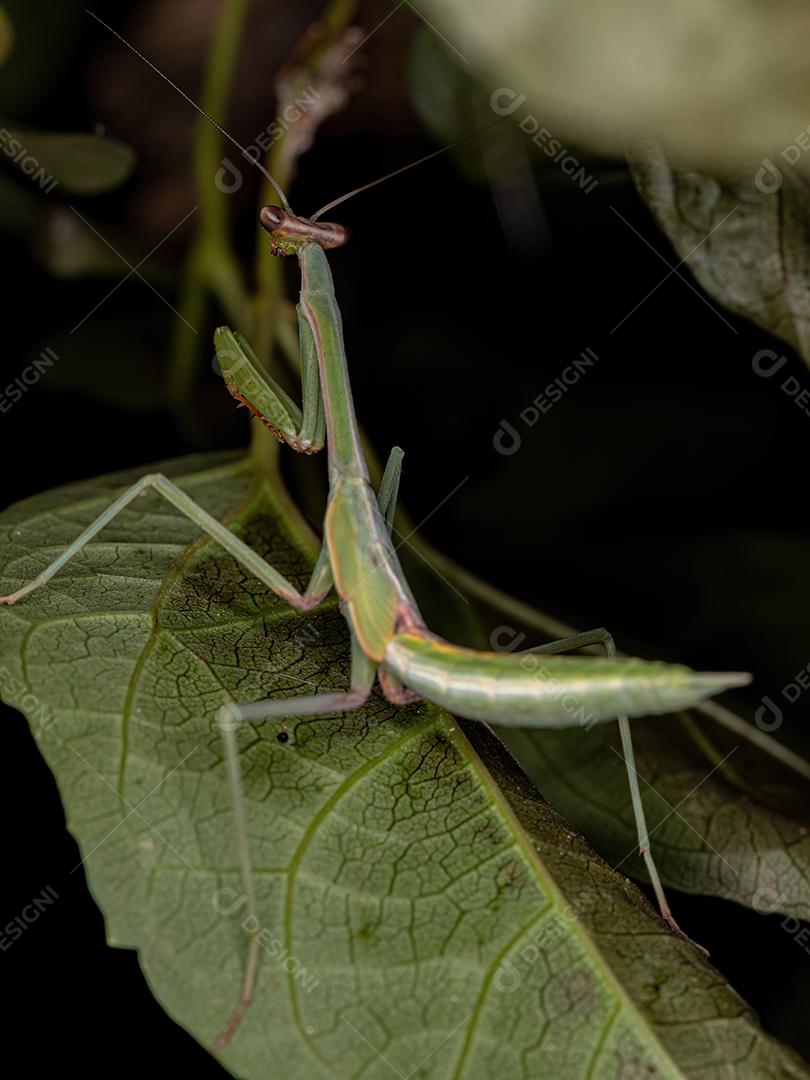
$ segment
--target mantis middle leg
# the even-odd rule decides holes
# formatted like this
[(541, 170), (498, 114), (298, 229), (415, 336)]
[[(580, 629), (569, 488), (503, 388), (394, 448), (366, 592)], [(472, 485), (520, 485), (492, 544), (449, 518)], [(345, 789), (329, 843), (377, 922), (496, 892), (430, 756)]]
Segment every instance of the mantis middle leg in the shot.
[[(239, 998), (227, 1023), (215, 1041), (213, 1053), (220, 1052), (238, 1028), (252, 1000), (257, 976), (260, 925), (257, 910), (252, 865), (244, 813), (244, 796), (235, 731), (239, 724), (283, 717), (313, 715), (358, 709), (368, 697), (374, 678), (376, 666), (363, 652), (356, 638), (352, 634), (350, 687), (347, 691), (324, 693), (225, 706), (219, 711), (218, 720), (223, 736), (226, 766), (231, 795), (240, 870), (252, 927)], [(380, 509), (390, 533), (393, 525), (404, 453), (395, 446), (390, 453), (377, 496)], [(396, 688), (388, 686), (380, 680), (387, 698), (399, 704), (415, 699), (410, 696), (400, 701), (396, 694)]]
[(363, 653), (356, 639), (352, 635), (351, 685), (347, 691), (268, 700), (243, 705), (233, 704), (219, 709), (218, 721), (223, 737), (226, 766), (232, 802), (240, 871), (252, 927), (238, 1001), (227, 1023), (218, 1036), (212, 1048), (214, 1055), (222, 1050), (237, 1029), (253, 999), (257, 975), (261, 926), (256, 905), (254, 882), (244, 809), (244, 796), (235, 731), (240, 723), (274, 718), (323, 714), (357, 709), (366, 701), (371, 689), (377, 665)]

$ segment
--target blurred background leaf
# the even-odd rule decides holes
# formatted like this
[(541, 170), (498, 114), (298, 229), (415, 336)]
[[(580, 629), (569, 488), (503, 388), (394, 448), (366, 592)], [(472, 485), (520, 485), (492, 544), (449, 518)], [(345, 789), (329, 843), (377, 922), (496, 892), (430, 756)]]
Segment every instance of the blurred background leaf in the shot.
[(452, 154), (466, 178), (477, 183), (486, 184), (488, 177), (488, 166), (497, 160), (504, 168), (526, 160), (526, 139), (514, 124), (498, 122), (490, 107), (486, 90), (446, 47), (438, 36), (428, 26), (421, 26), (414, 35), (409, 67), (411, 93), (414, 106), (427, 130), (433, 135), (440, 146), (461, 140), (461, 144), (453, 148)]
[(615, 0), (610, 5), (598, 0), (503, 0), (495, 5), (485, 0), (426, 0), (425, 9), (452, 48), (481, 73), (490, 92), (504, 86), (527, 98), (526, 109), (539, 113), (560, 138), (578, 140), (602, 152), (617, 152), (627, 134), (660, 137), (668, 148), (689, 160), (725, 160), (743, 155), (760, 155), (782, 146), (808, 125), (807, 104), (810, 81), (804, 46), (810, 26), (810, 9), (795, 0), (777, 0), (766, 5), (753, 0), (723, 0), (708, 4), (703, 0), (676, 0), (653, 6), (643, 0)]
[(134, 166), (134, 154), (129, 147), (115, 139), (80, 133), (39, 132), (12, 126), (7, 129), (12, 139), (17, 140), (27, 156), (36, 160), (37, 167), (58, 183), (68, 194), (95, 195), (112, 189), (128, 178)]
[[(702, 714), (694, 713), (632, 723), (638, 774), (656, 862), (665, 885), (682, 891), (725, 898), (763, 913), (780, 912), (810, 919), (810, 766), (803, 776), (769, 755), (765, 747), (750, 742)], [(637, 878), (647, 879), (638, 850), (624, 764), (616, 731), (612, 727), (601, 730), (554, 731), (542, 733), (499, 729), (499, 734), (546, 797), (591, 840), (610, 864)]]
[(783, 339), (810, 364), (810, 183), (799, 173), (761, 162), (725, 175), (712, 176), (673, 165), (658, 145), (648, 143), (632, 151), (632, 170), (637, 188), (679, 256), (709, 295), (734, 312), (749, 318), (765, 330)]
[[(69, 208), (59, 202), (48, 206), (39, 216), (37, 233), (34, 238), (33, 249), (41, 265), (57, 278), (72, 279), (121, 279), (128, 273), (127, 259), (131, 264), (138, 261), (139, 253), (133, 245), (133, 237), (127, 232), (105, 229), (112, 236), (103, 239), (99, 232)], [(146, 277), (155, 277), (155, 263), (151, 261), (139, 270)], [(92, 216), (92, 210), (85, 213)]]

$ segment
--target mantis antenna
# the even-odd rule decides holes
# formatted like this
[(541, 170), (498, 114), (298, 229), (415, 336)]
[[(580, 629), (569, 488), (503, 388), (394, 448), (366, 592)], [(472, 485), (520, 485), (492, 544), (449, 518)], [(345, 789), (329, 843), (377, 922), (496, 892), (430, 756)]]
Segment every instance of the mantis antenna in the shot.
[[(280, 185), (268, 170), (216, 120), (142, 53), (116, 30), (89, 9), (85, 9), (87, 13), (117, 38), (174, 89), (239, 150), (241, 154), (257, 168), (273, 187), (281, 200), (284, 210), (294, 216), (290, 203)], [(500, 117), (478, 130), (470, 134), (351, 191), (328, 203), (311, 216), (310, 221), (317, 221), (321, 215), (354, 196), (421, 164), (476, 137), (504, 119)]]
[(221, 125), (164, 73), (111, 26), (89, 9), (85, 9), (87, 13), (114, 35), (163, 79), (170, 85), (238, 149), (245, 158), (254, 164), (273, 187), (281, 200), (284, 208), (287, 212), (292, 213), (290, 205), (284, 192), (278, 182), (261, 163), (252, 155)]
[(420, 165), (480, 135), (496, 124), (501, 122), (506, 117), (500, 117), (478, 130), (465, 136), (406, 165), (401, 167), (355, 189), (328, 203), (311, 216), (309, 220), (316, 221), (325, 213), (354, 196), (367, 190), (383, 182)]

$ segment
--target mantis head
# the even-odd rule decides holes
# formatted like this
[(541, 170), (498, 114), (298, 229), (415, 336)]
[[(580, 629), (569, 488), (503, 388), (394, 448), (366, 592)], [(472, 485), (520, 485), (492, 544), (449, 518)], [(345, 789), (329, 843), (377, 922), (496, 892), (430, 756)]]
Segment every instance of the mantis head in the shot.
[(345, 227), (335, 223), (319, 222), (297, 216), (277, 206), (270, 205), (262, 208), (259, 216), (262, 227), (270, 234), (272, 252), (276, 255), (286, 255), (295, 254), (298, 248), (304, 244), (313, 242), (327, 250), (339, 247), (345, 244), (350, 236), (350, 231)]

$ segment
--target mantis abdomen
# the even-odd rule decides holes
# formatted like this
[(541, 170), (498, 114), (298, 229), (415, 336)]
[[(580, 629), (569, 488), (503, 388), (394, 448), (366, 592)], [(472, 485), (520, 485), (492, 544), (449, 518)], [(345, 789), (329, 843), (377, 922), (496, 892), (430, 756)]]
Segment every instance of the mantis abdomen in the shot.
[(560, 727), (589, 726), (594, 722), (614, 720), (619, 713), (630, 716), (669, 713), (693, 704), (697, 697), (713, 694), (729, 686), (730, 674), (696, 673), (684, 666), (635, 659), (621, 660), (475, 651), (457, 646), (429, 633), (418, 632), (395, 634), (386, 650), (383, 666), (407, 688), (465, 718), (518, 727)]

